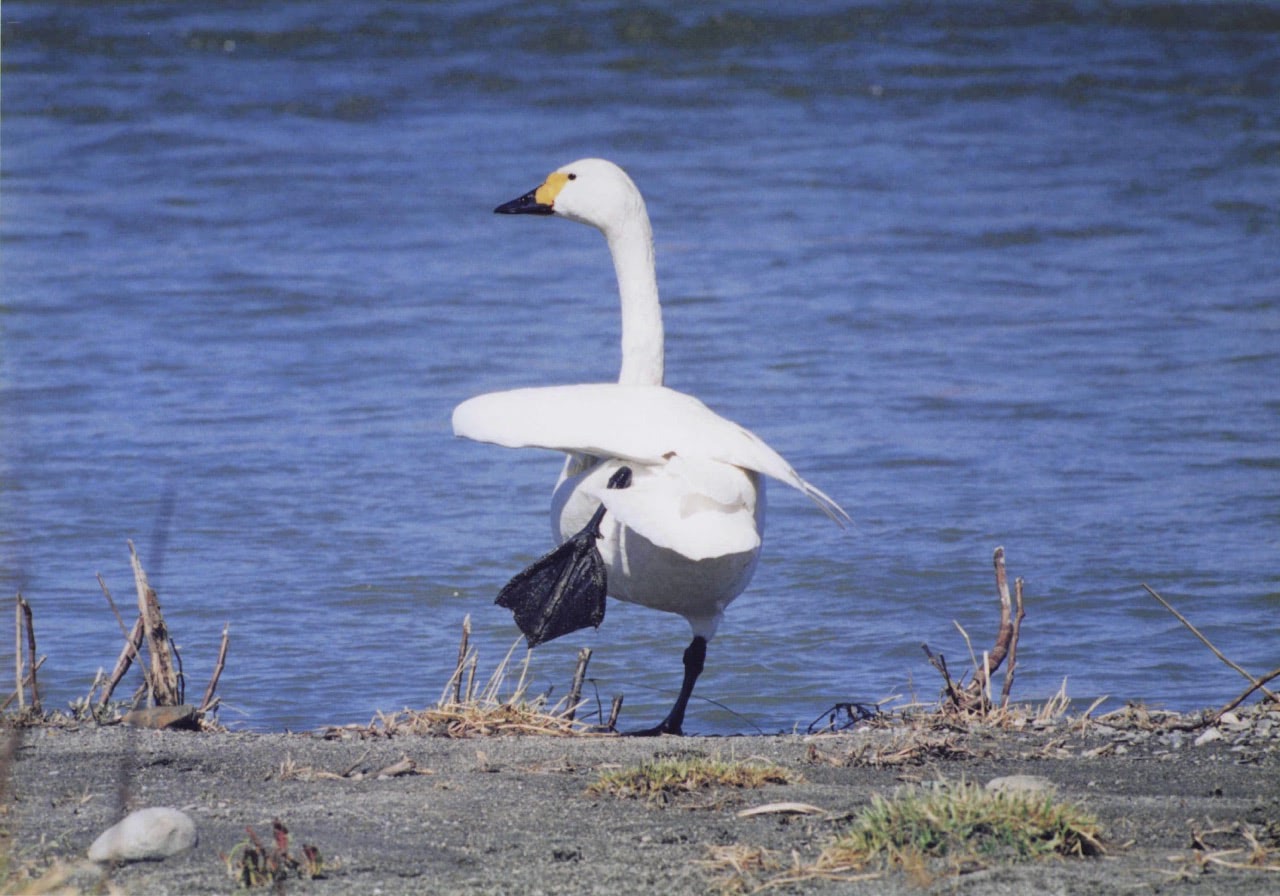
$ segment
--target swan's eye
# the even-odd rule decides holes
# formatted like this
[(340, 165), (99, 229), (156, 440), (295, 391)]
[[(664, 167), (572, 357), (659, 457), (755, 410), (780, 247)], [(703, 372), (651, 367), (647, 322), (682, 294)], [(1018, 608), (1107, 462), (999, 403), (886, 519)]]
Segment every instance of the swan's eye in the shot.
[(572, 173), (569, 173), (567, 177), (569, 181), (570, 180), (576, 180), (576, 174)]

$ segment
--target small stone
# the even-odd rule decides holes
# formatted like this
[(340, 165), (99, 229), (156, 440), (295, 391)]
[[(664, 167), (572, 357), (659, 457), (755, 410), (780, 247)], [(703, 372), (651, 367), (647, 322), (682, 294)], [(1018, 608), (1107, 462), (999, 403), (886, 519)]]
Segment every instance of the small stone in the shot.
[(1194, 746), (1201, 746), (1222, 739), (1224, 735), (1217, 727), (1209, 727), (1194, 740)]
[(95, 862), (123, 862), (150, 859), (162, 859), (189, 849), (195, 845), (197, 838), (194, 822), (187, 814), (174, 808), (154, 807), (135, 811), (102, 833), (89, 848), (88, 857)]
[(1056, 790), (1056, 785), (1049, 779), (1039, 776), (1019, 774), (993, 778), (986, 783), (985, 788), (991, 791), (1009, 793), (1030, 793), (1051, 792)]
[(185, 704), (177, 706), (165, 706), (131, 710), (122, 717), (122, 723), (135, 727), (158, 729), (183, 729), (190, 730), (199, 728), (198, 712), (195, 707)]

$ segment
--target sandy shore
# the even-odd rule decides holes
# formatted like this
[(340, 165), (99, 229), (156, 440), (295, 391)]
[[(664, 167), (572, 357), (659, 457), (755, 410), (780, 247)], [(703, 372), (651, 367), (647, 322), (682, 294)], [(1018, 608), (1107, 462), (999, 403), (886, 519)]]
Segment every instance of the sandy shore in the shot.
[[(89, 890), (102, 875), (81, 858), (93, 838), (130, 808), (176, 806), (195, 818), (200, 840), (192, 851), (163, 861), (132, 864), (109, 871), (110, 886), (123, 893), (226, 894), (236, 888), (223, 859), (252, 826), (268, 841), (273, 817), (288, 825), (295, 845), (314, 843), (326, 863), (324, 879), (288, 881), (284, 893), (703, 894), (714, 890), (715, 872), (705, 864), (713, 847), (745, 843), (811, 859), (876, 792), (887, 795), (904, 782), (942, 778), (983, 782), (998, 775), (1029, 774), (1051, 779), (1061, 796), (1094, 812), (1104, 827), (1107, 857), (1048, 861), (984, 870), (936, 881), (932, 892), (988, 894), (1280, 893), (1280, 873), (1195, 862), (1193, 833), (1245, 824), (1280, 838), (1280, 712), (1252, 711), (1206, 738), (1202, 731), (1157, 733), (1122, 725), (1073, 725), (1065, 721), (1035, 731), (871, 729), (837, 735), (658, 739), (523, 737), (466, 739), (162, 732), (116, 727), (35, 728), (16, 731), (6, 775), (3, 824), (10, 837), (10, 865), (38, 870), (54, 860), (73, 865), (70, 883)], [(664, 805), (585, 793), (601, 771), (669, 754), (700, 754), (730, 759), (762, 757), (792, 769), (803, 781), (748, 791), (722, 790), (682, 796)], [(867, 880), (783, 886), (781, 892), (870, 894), (923, 892), (898, 871)], [(740, 809), (792, 800), (820, 807), (824, 814), (739, 816)], [(416, 771), (380, 779), (375, 773), (408, 757)], [(1213, 835), (1222, 848), (1244, 845), (1240, 837)], [(1280, 842), (1271, 844), (1270, 862), (1280, 862)]]

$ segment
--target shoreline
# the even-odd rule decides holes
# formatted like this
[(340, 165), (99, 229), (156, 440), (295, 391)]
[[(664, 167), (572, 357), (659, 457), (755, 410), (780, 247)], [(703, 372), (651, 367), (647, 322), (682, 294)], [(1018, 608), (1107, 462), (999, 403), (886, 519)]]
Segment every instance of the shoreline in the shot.
[[(737, 844), (810, 860), (877, 794), (888, 797), (904, 783), (1032, 775), (1050, 780), (1058, 796), (1098, 817), (1107, 855), (1006, 865), (937, 879), (924, 888), (900, 871), (871, 868), (857, 880), (803, 882), (769, 888), (782, 893), (1199, 893), (1280, 893), (1280, 870), (1243, 870), (1205, 856), (1244, 845), (1242, 830), (1254, 833), (1270, 851), (1265, 863), (1280, 866), (1280, 709), (1254, 705), (1200, 730), (1155, 730), (1140, 712), (1106, 721), (1066, 718), (1018, 727), (945, 724), (940, 716), (863, 727), (837, 734), (662, 738), (518, 736), (455, 738), (398, 734), (390, 737), (355, 728), (296, 734), (155, 731), (117, 726), (73, 725), (10, 729), (3, 807), (11, 867), (37, 873), (54, 865), (76, 892), (98, 887), (105, 873), (83, 858), (91, 840), (129, 810), (150, 806), (178, 807), (194, 819), (200, 840), (192, 850), (165, 860), (127, 864), (105, 872), (112, 893), (228, 893), (236, 888), (224, 857), (245, 839), (248, 825), (267, 843), (275, 817), (287, 825), (297, 855), (305, 842), (319, 848), (325, 877), (287, 880), (288, 893), (712, 893), (725, 874), (709, 865), (713, 850)], [(676, 796), (665, 804), (586, 793), (601, 772), (669, 755), (772, 761), (796, 774), (798, 781), (748, 791), (722, 788)], [(821, 813), (739, 816), (742, 810), (780, 802), (808, 803)], [(755, 874), (737, 879), (745, 888), (769, 880)]]

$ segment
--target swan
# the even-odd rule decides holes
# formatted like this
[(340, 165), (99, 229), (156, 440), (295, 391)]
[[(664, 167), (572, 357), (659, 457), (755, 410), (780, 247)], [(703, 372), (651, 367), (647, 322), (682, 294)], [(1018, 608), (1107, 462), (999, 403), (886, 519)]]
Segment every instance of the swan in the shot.
[(617, 382), (516, 389), (473, 397), (456, 407), (451, 422), (457, 436), (505, 447), (551, 449), (568, 455), (550, 500), (552, 528), (559, 547), (513, 578), (496, 602), (512, 610), (530, 646), (603, 620), (605, 595), (685, 617), (694, 636), (683, 654), (684, 676), (676, 702), (660, 724), (635, 734), (682, 734), (687, 703), (705, 663), (706, 651), (729, 604), (747, 587), (759, 558), (765, 513), (765, 476), (777, 479), (804, 494), (841, 526), (850, 518), (837, 502), (808, 482), (758, 436), (712, 411), (697, 398), (664, 387), (664, 336), (651, 227), (644, 200), (630, 177), (617, 165), (601, 159), (583, 159), (557, 169), (535, 189), (494, 209), (499, 214), (557, 216), (593, 226), (604, 234), (614, 265), (620, 295), (622, 364)]

